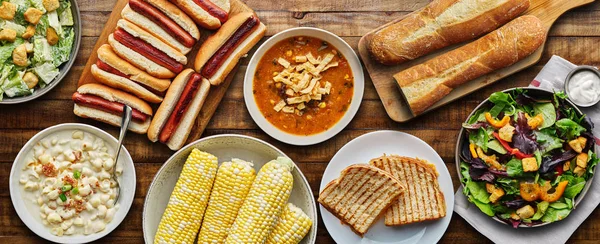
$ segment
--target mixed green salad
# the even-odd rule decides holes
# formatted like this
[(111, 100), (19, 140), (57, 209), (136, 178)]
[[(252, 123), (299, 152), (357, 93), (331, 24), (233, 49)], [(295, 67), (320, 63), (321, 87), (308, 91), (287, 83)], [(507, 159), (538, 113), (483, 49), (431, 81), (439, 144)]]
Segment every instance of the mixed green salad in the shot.
[(518, 89), (510, 92), (496, 92), (490, 96), (488, 105), (476, 111), (463, 126), (466, 130), (466, 137), (463, 142), (460, 156), (461, 160), (460, 169), (465, 196), (484, 213), (490, 216), (495, 216), (516, 228), (521, 224), (530, 226), (558, 221), (567, 217), (574, 208), (574, 202), (592, 176), (599, 159), (594, 152), (595, 139), (591, 132), (593, 125), (584, 115), (580, 115), (566, 102), (564, 93), (557, 93), (545, 100), (528, 95), (526, 90)]
[(69, 60), (75, 37), (73, 15), (71, 8), (71, 2), (67, 0), (0, 0), (0, 101), (5, 97), (14, 97), (30, 95), (35, 89), (45, 87), (59, 75), (59, 66)]

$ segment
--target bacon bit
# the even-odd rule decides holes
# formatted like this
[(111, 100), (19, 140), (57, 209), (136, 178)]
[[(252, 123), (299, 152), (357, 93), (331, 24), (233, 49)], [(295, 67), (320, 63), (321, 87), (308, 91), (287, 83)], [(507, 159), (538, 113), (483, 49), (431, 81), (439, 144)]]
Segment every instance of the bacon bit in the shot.
[(68, 183), (68, 184), (73, 186), (74, 185), (78, 185), (76, 184), (77, 182), (77, 181), (69, 176), (67, 175), (65, 175), (62, 180), (63, 182)]
[(100, 187), (98, 180), (95, 185), (97, 188)]
[(77, 151), (73, 152), (73, 153), (75, 157), (75, 159), (72, 163), (78, 162), (81, 158), (82, 156), (82, 152), (80, 151)]
[(43, 165), (42, 166), (42, 172), (45, 176), (50, 177), (56, 177), (58, 172), (54, 165), (51, 163), (47, 163)]

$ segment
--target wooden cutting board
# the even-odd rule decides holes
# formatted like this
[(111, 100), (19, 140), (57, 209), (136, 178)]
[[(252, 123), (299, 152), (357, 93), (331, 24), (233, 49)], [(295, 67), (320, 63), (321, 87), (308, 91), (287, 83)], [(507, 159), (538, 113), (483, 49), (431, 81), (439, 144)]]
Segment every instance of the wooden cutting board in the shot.
[[(226, 78), (224, 82), (218, 86), (212, 86), (207, 98), (200, 111), (195, 124), (190, 134), (186, 143), (187, 144), (200, 138), (203, 132), (210, 120), (228, 88), (239, 67), (239, 63)], [(87, 83), (97, 83), (91, 72), (91, 65), (97, 62), (97, 49), (104, 44), (108, 44), (108, 36), (114, 31), (118, 21), (121, 17), (121, 11), (127, 4), (129, 0), (118, 0), (114, 7), (112, 12), (99, 38), (94, 47), (78, 81), (78, 87)], [(193, 68), (194, 60), (199, 48), (206, 38), (214, 32), (198, 27), (201, 31), (201, 35), (200, 39), (193, 48), (187, 55), (188, 61), (186, 68)], [(231, 5), (230, 16), (244, 12), (253, 12), (253, 10), (246, 5), (240, 0), (230, 0)], [(153, 110), (155, 113), (160, 104), (152, 104)]]
[[(405, 122), (410, 120), (415, 117), (411, 112), (409, 107), (402, 95), (393, 75), (405, 69), (424, 62), (434, 57), (447, 52), (464, 44), (457, 45), (443, 49), (429, 55), (395, 66), (386, 66), (381, 64), (370, 58), (367, 48), (368, 43), (373, 33), (386, 26), (397, 22), (407, 16), (404, 16), (368, 33), (360, 39), (358, 46), (360, 56), (373, 82), (387, 113), (392, 120), (399, 122)], [(458, 87), (441, 100), (436, 103), (424, 113), (431, 111), (471, 93), (481, 88), (491, 84), (501, 79), (535, 64), (540, 60), (545, 44), (528, 57), (518, 62), (511, 66), (496, 71), (466, 83)], [(537, 16), (542, 22), (547, 31), (546, 35), (556, 19), (568, 10), (593, 2), (595, 0), (530, 0), (530, 7), (524, 14)]]

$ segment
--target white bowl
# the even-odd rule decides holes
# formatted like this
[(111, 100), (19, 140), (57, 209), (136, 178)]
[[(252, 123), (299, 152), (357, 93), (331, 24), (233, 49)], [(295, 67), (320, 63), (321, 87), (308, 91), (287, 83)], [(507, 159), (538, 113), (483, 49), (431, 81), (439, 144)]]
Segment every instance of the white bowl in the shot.
[[(257, 50), (250, 61), (244, 79), (244, 98), (246, 106), (251, 116), (257, 125), (270, 136), (282, 142), (294, 145), (310, 145), (319, 143), (329, 139), (337, 134), (348, 125), (358, 110), (363, 97), (364, 87), (364, 73), (359, 59), (351, 47), (342, 39), (336, 35), (328, 31), (316, 28), (306, 27), (290, 28), (273, 36), (263, 43)], [(341, 119), (333, 126), (329, 129), (323, 132), (307, 136), (293, 134), (285, 132), (279, 129), (266, 120), (256, 104), (252, 90), (253, 90), (254, 75), (258, 64), (265, 53), (276, 44), (285, 39), (296, 36), (306, 36), (318, 38), (334, 46), (347, 59), (353, 73), (354, 81), (354, 88), (352, 100), (349, 108)]]
[[(143, 215), (142, 219), (144, 239), (146, 243), (154, 243), (154, 237), (166, 206), (186, 160), (193, 148), (195, 148), (215, 155), (218, 159), (220, 163), (231, 160), (233, 158), (239, 158), (253, 163), (257, 172), (267, 162), (280, 156), (288, 157), (284, 153), (275, 147), (261, 140), (248, 136), (229, 134), (224, 134), (203, 138), (191, 143), (178, 151), (166, 161), (156, 174), (148, 190), (144, 204)], [(296, 164), (295, 168), (292, 172), (294, 183), (289, 201), (304, 211), (313, 221), (311, 228), (300, 244), (312, 244), (316, 242), (317, 228), (317, 224), (318, 220), (315, 200), (308, 182)]]
[(18, 215), (28, 228), (41, 237), (52, 242), (63, 243), (85, 243), (97, 240), (112, 232), (123, 220), (127, 214), (133, 202), (136, 186), (136, 176), (133, 161), (127, 150), (123, 147), (118, 161), (123, 167), (123, 173), (119, 178), (120, 188), (120, 196), (118, 202), (120, 206), (112, 221), (107, 224), (105, 230), (90, 235), (56, 236), (51, 233), (49, 228), (43, 225), (37, 211), (33, 213), (28, 209), (22, 197), (23, 189), (19, 182), (19, 174), (22, 170), (26, 155), (32, 150), (34, 145), (41, 140), (46, 137), (57, 132), (67, 130), (71, 131), (78, 130), (92, 134), (97, 137), (103, 139), (111, 151), (115, 154), (118, 142), (113, 136), (95, 127), (86, 124), (70, 123), (66, 123), (53, 126), (45, 129), (35, 135), (25, 144), (16, 157), (10, 172), (9, 186), (11, 199), (14, 207)]

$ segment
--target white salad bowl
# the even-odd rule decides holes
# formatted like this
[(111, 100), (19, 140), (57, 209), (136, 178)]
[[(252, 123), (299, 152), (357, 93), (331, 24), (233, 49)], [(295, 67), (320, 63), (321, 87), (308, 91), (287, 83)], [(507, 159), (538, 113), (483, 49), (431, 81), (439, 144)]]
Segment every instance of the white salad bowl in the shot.
[[(246, 106), (251, 116), (255, 122), (265, 133), (278, 140), (285, 143), (295, 145), (310, 145), (319, 143), (329, 139), (337, 134), (349, 124), (358, 110), (363, 97), (364, 87), (364, 75), (361, 63), (358, 57), (352, 48), (342, 39), (338, 36), (328, 31), (321, 29), (309, 27), (298, 27), (283, 31), (273, 36), (263, 43), (257, 50), (250, 61), (244, 77), (244, 98)], [(267, 51), (276, 44), (285, 39), (296, 36), (305, 36), (318, 38), (334, 46), (347, 60), (351, 68), (354, 79), (354, 87), (352, 100), (348, 109), (339, 121), (326, 131), (308, 136), (292, 134), (281, 130), (270, 123), (264, 116), (257, 106), (253, 93), (253, 88), (254, 76), (259, 62)]]
[(109, 148), (109, 152), (115, 153), (118, 145), (118, 140), (106, 132), (90, 125), (74, 123), (66, 123), (53, 126), (45, 129), (33, 136), (22, 148), (15, 159), (10, 173), (9, 186), (12, 203), (18, 215), (27, 227), (40, 237), (53, 242), (62, 243), (85, 243), (97, 240), (105, 236), (114, 230), (123, 220), (126, 216), (133, 202), (136, 186), (136, 175), (133, 161), (128, 151), (123, 147), (117, 162), (123, 166), (123, 174), (119, 177), (120, 189), (120, 195), (118, 200), (119, 208), (115, 214), (113, 219), (107, 224), (105, 229), (97, 233), (86, 235), (60, 236), (53, 235), (50, 229), (42, 224), (39, 212), (38, 206), (33, 206), (37, 209), (34, 213), (26, 205), (35, 203), (26, 203), (23, 196), (24, 192), (23, 186), (19, 182), (20, 176), (28, 155), (35, 145), (37, 143), (48, 136), (61, 131), (70, 131), (79, 130), (93, 135), (105, 141)]

